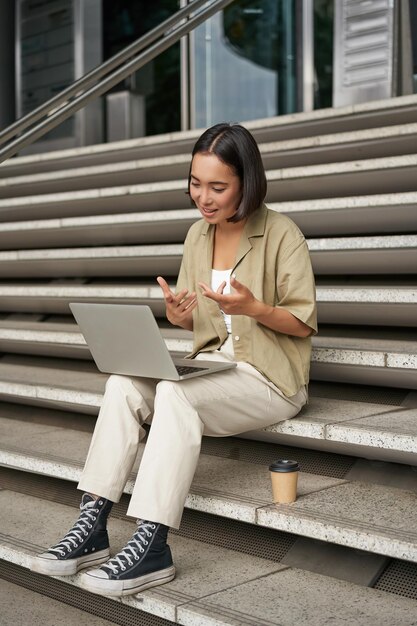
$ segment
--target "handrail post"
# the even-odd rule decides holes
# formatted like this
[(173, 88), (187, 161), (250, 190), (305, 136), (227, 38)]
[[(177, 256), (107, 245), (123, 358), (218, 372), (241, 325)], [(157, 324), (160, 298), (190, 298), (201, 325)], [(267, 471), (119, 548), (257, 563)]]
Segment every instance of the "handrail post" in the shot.
[[(49, 117), (0, 150), (0, 163), (17, 153), (20, 149), (39, 138), (57, 126), (93, 99), (103, 94), (171, 46), (196, 27), (217, 12), (235, 0), (214, 0), (212, 4), (195, 15), (186, 23), (173, 30), (159, 41), (112, 73), (96, 85), (86, 90), (78, 97), (64, 105), (53, 113), (49, 113)], [(193, 6), (196, 0), (185, 8)]]
[(51, 111), (64, 106), (71, 98), (76, 96), (79, 91), (87, 89), (106, 74), (151, 44), (166, 33), (171, 27), (175, 25), (191, 12), (196, 10), (205, 4), (208, 0), (193, 0), (193, 2), (182, 9), (118, 53), (108, 60), (92, 70), (63, 90), (55, 96), (15, 122), (0, 132), (0, 145), (4, 144), (8, 140), (36, 122)]

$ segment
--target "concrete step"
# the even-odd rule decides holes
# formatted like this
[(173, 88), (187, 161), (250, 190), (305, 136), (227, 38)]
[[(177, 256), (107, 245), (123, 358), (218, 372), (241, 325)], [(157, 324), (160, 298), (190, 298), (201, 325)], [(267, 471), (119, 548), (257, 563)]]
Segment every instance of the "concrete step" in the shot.
[[(0, 278), (61, 277), (135, 276), (154, 277), (159, 274), (166, 275), (176, 275), (180, 267), (184, 245), (166, 243), (150, 245), (62, 248), (0, 251)], [(315, 275), (326, 274), (417, 274), (417, 235), (407, 235), (384, 235), (369, 237), (346, 237), (311, 239), (307, 240)]]
[[(70, 323), (26, 322), (9, 320), (0, 320), (0, 352), (32, 354), (62, 358), (84, 359), (91, 360), (91, 355), (84, 338), (77, 325)], [(171, 352), (190, 353), (192, 349), (192, 333), (178, 328), (161, 328), (167, 347)]]
[[(416, 102), (416, 95), (410, 95), (397, 98), (337, 108), (321, 109), (306, 113), (299, 113), (251, 121), (243, 123), (253, 134), (258, 142), (279, 141), (345, 132), (349, 132), (394, 125), (417, 123)], [(44, 153), (10, 159), (0, 166), (0, 177), (6, 177), (52, 171), (74, 167), (82, 167), (130, 160), (140, 158), (153, 158), (182, 153), (190, 153), (196, 140), (200, 136), (202, 129), (159, 135), (130, 140)]]
[[(281, 141), (270, 141), (259, 145), (265, 169), (275, 169), (317, 164), (402, 155), (414, 153), (417, 139), (417, 123), (326, 135)], [(187, 178), (190, 161), (190, 153), (167, 156), (76, 168), (12, 177), (0, 178), (0, 197), (15, 197), (112, 186), (129, 185)]]
[[(109, 244), (115, 245), (165, 243), (174, 243), (183, 241), (190, 226), (201, 217), (197, 209), (172, 210), (168, 211), (161, 211), (63, 218), (0, 223), (0, 249), (56, 247), (87, 245), (97, 246)], [(273, 210), (289, 215), (303, 231), (306, 236), (378, 233), (417, 232), (417, 192), (403, 193), (291, 202), (270, 203), (269, 207)]]
[[(390, 285), (360, 284), (338, 285), (334, 284), (317, 285), (317, 298), (320, 323), (396, 326), (416, 326), (415, 306), (417, 302), (417, 292), (414, 286), (408, 285), (397, 286), (394, 282)], [(7, 312), (58, 313), (70, 315), (68, 303), (79, 301), (131, 303), (147, 304), (151, 307), (156, 317), (165, 317), (165, 308), (159, 286), (154, 283), (121, 284), (69, 284), (63, 281), (59, 284), (14, 284), (6, 283), (0, 284), (0, 311)], [(170, 288), (175, 289), (173, 280)]]
[(73, 626), (77, 623), (77, 626), (115, 626), (115, 622), (112, 622), (51, 598), (47, 598), (39, 593), (2, 579), (0, 586), (1, 621), (5, 625), (16, 625), (23, 626), (31, 624), (31, 626)]
[(352, 234), (410, 232), (415, 232), (417, 225), (417, 193), (413, 192), (400, 193), (379, 194), (360, 196), (326, 198), (270, 203), (269, 207), (290, 216), (307, 236)]
[[(310, 401), (295, 418), (249, 433), (249, 438), (319, 449), (345, 454), (404, 463), (415, 463), (417, 448), (417, 409), (405, 406), (373, 403), (312, 396)], [(2, 401), (37, 406), (49, 407), (61, 410), (96, 415), (101, 404), (107, 375), (98, 372), (93, 363), (86, 361), (73, 361), (13, 355), (7, 355), (0, 360), (0, 396)]]
[[(311, 624), (328, 623), (340, 624), (341, 615), (346, 626), (356, 626), (359, 622), (387, 626), (399, 625), (406, 626), (413, 624), (417, 603), (413, 600), (288, 566), (282, 562), (276, 562), (179, 536), (171, 533), (169, 541), (173, 552), (177, 573), (176, 578), (168, 584), (122, 599), (123, 604), (186, 626), (224, 626), (254, 626), (271, 626), (279, 622), (283, 626), (293, 626), (294, 620), (301, 622), (306, 614)], [(0, 557), (27, 569), (31, 557), (55, 542), (74, 521), (75, 508), (4, 490), (0, 494), (0, 498), (7, 506), (2, 508), (2, 534), (0, 538)], [(114, 552), (122, 548), (135, 527), (131, 521), (109, 518), (109, 532)], [(80, 574), (75, 576), (56, 578), (76, 588), (80, 585)], [(40, 512), (30, 524), (27, 517), (27, 506)], [(28, 527), (31, 537), (36, 537), (36, 542), (28, 541)]]
[[(325, 380), (338, 382), (405, 387), (409, 389), (417, 389), (417, 341), (408, 339), (398, 340), (377, 338), (367, 339), (356, 337), (326, 336), (323, 332), (319, 336), (313, 337), (313, 347), (310, 376), (312, 380)], [(91, 355), (83, 337), (76, 324), (20, 321), (7, 320), (0, 320), (0, 351), (6, 353), (15, 353), (75, 359), (91, 359)], [(192, 351), (192, 334), (181, 329), (161, 328), (168, 349), (172, 352), (188, 353)]]
[[(161, 288), (154, 282), (150, 283), (120, 284), (81, 284), (77, 281), (60, 281), (59, 283), (39, 284), (28, 283), (24, 284), (0, 284), (0, 306), (1, 310), (15, 313), (20, 312), (55, 313), (70, 315), (69, 303), (79, 301), (91, 302), (124, 303), (135, 303), (146, 304), (152, 308), (155, 316), (160, 317), (165, 317), (165, 307), (161, 294)], [(171, 281), (170, 287), (175, 290), (175, 282)]]
[[(290, 505), (274, 505), (272, 499), (268, 463), (264, 464), (238, 460), (239, 444), (236, 438), (233, 443), (234, 459), (202, 452), (186, 504), (187, 509), (216, 515), (260, 526), (404, 560), (417, 562), (416, 500), (417, 494), (417, 474), (408, 468), (407, 481), (402, 488), (355, 479), (343, 479), (300, 471), (296, 501)], [(0, 464), (6, 467), (75, 482), (79, 481), (91, 438), (91, 433), (4, 418), (0, 418), (1, 445), (0, 450)], [(123, 491), (128, 494), (132, 492), (137, 470), (146, 444), (140, 444), (135, 465)], [(216, 440), (210, 446), (216, 447)]]
[[(413, 192), (417, 191), (417, 154), (388, 157), (277, 169), (267, 170), (268, 188), (267, 202), (290, 201), (343, 196)], [(76, 191), (6, 198), (0, 199), (0, 221), (21, 220), (115, 213), (115, 206), (122, 212), (129, 212), (180, 209), (188, 205), (189, 199), (185, 200), (186, 183), (185, 179), (111, 187), (107, 187)]]
[(176, 243), (184, 241), (185, 236), (191, 225), (201, 217), (200, 212), (196, 209), (175, 210), (136, 213), (56, 219), (36, 220), (16, 222), (6, 222), (0, 224), (0, 249), (54, 247), (89, 245), (93, 246), (110, 244), (115, 245), (123, 245), (133, 243), (139, 244)]

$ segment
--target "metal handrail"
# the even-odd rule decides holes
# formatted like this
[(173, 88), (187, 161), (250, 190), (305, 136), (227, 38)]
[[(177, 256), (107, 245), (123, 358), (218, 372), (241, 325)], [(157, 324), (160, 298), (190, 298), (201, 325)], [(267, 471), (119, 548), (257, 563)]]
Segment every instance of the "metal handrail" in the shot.
[(110, 71), (145, 48), (157, 39), (165, 34), (168, 30), (201, 6), (205, 4), (208, 0), (194, 0), (193, 2), (180, 10), (153, 29), (141, 37), (121, 51), (100, 65), (94, 68), (82, 77), (41, 105), (0, 132), (0, 146), (9, 139), (19, 133), (42, 117), (43, 115), (48, 114), (51, 110), (56, 109), (62, 104), (67, 103), (68, 99), (80, 93), (80, 91), (92, 85)]
[[(181, 26), (177, 24), (198, 8), (207, 3), (207, 0), (195, 0), (160, 25), (139, 39), (124, 50), (93, 70), (29, 114), (17, 121), (0, 134), (0, 139), (4, 141), (32, 124), (46, 114), (47, 118), (0, 150), (0, 163), (17, 153), (20, 149), (47, 133), (84, 106), (90, 101), (106, 92), (125, 78), (139, 69), (168, 48), (215, 13), (235, 0), (214, 0), (211, 5), (203, 9)], [(144, 48), (161, 36), (163, 37), (149, 48), (128, 62), (95, 85), (80, 94), (80, 89), (84, 89)], [(74, 95), (76, 97), (69, 103), (68, 98)], [(171, 31), (167, 32), (172, 27)]]

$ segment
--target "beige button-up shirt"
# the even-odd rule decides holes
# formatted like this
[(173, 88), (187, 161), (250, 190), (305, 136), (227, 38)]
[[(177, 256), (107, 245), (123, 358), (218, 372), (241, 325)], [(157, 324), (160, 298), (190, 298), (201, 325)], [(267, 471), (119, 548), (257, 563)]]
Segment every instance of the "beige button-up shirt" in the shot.
[[(267, 208), (264, 204), (260, 209), (251, 215), (245, 225), (239, 245), (233, 272), (238, 280), (249, 288), (256, 298), (270, 305), (286, 309), (312, 329), (312, 334), (317, 333), (317, 321), (314, 278), (308, 248), (302, 233), (291, 219)], [(247, 315), (232, 315), (232, 336), (236, 360), (250, 363), (287, 396), (295, 395), (302, 386), (308, 384), (311, 352), (311, 339), (287, 335), (270, 329)], [(201, 294), (198, 282), (211, 283), (214, 234), (215, 227), (200, 219), (189, 228), (184, 247), (184, 253), (177, 284), (177, 291), (186, 288), (197, 293), (198, 305), (193, 312), (194, 343), (191, 358), (200, 352), (217, 350), (228, 337), (223, 317), (217, 303)]]

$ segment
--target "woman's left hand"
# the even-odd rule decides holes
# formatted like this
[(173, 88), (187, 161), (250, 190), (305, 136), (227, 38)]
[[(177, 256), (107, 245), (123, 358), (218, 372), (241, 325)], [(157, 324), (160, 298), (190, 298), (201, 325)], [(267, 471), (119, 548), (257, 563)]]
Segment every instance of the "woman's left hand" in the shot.
[(228, 315), (245, 315), (253, 317), (258, 309), (260, 303), (249, 289), (232, 276), (230, 281), (231, 287), (236, 291), (231, 294), (222, 294), (227, 283), (223, 282), (215, 293), (208, 285), (202, 282), (198, 283), (202, 291), (202, 295), (211, 299), (218, 303), (221, 310)]

